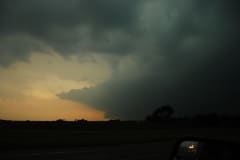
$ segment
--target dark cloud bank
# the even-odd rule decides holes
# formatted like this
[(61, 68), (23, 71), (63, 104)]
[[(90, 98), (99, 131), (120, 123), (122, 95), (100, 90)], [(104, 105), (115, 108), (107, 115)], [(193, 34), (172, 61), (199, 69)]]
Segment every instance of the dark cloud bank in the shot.
[(81, 90), (75, 89), (69, 92), (58, 94), (59, 97), (75, 101), (80, 101), (92, 105), (97, 108), (106, 111), (107, 116), (112, 118), (133, 119), (143, 118), (156, 107), (165, 104), (172, 104), (180, 115), (202, 112), (212, 111), (235, 113), (240, 110), (240, 93), (239, 34), (239, 2), (234, 0), (214, 0), (210, 1), (204, 0), (186, 0), (180, 1), (176, 0), (170, 1), (166, 0), (152, 1), (119, 0), (103, 1), (96, 0), (64, 1), (46, 1), (25, 0), (21, 1), (0, 1), (0, 52), (1, 56), (0, 63), (4, 67), (18, 60), (27, 60), (32, 51), (46, 51), (50, 48), (65, 56), (73, 54), (83, 56), (87, 52), (96, 52), (104, 56), (116, 57), (110, 60), (113, 68), (113, 75), (110, 80), (94, 88)]

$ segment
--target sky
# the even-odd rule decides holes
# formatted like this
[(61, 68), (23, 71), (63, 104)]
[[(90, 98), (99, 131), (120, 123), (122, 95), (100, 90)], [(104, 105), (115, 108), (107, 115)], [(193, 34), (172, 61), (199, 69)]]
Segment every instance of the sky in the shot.
[(240, 113), (240, 70), (239, 39), (240, 35), (239, 6), (240, 2), (236, 0), (140, 0), (57, 0), (10, 0), (0, 0), (0, 119), (23, 120), (54, 120), (58, 119), (73, 120), (77, 119), (98, 120), (116, 119), (129, 120), (143, 119), (155, 109), (165, 104), (171, 104), (178, 115), (192, 115), (198, 113), (216, 112), (221, 113)]

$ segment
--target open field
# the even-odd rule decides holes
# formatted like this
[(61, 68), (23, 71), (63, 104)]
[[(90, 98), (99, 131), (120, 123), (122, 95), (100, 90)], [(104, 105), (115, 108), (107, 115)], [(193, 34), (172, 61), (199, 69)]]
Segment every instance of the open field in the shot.
[(85, 129), (66, 127), (13, 127), (1, 127), (0, 138), (0, 149), (1, 159), (5, 160), (15, 159), (34, 160), (43, 159), (60, 160), (58, 159), (69, 160), (81, 159), (85, 160), (94, 159), (105, 159), (126, 160), (130, 159), (132, 160), (136, 159), (140, 160), (149, 159), (153, 160), (156, 159), (168, 159), (169, 156), (177, 140), (185, 136), (194, 136), (221, 139), (227, 141), (240, 142), (240, 128), (144, 128), (126, 128), (122, 127), (118, 128), (105, 128), (101, 129), (97, 127)]
[(106, 145), (125, 144), (144, 143), (155, 142), (174, 141), (182, 137), (187, 136), (196, 136), (212, 138), (220, 138), (220, 139), (236, 141), (240, 142), (240, 129), (236, 128), (197, 128), (193, 129), (187, 128), (170, 129), (172, 128), (164, 129), (165, 128), (159, 129), (127, 129), (113, 130), (109, 129), (105, 130), (90, 130), (68, 129), (43, 129), (39, 128), (29, 129), (4, 128), (3, 130), (1, 127), (0, 140), (0, 149), (12, 149), (35, 148), (40, 148), (71, 147), (91, 146)]
[(105, 146), (87, 147), (71, 148), (44, 149), (21, 150), (21, 151), (17, 150), (9, 151), (1, 153), (1, 159), (8, 160), (17, 160), (19, 159), (28, 160), (80, 160), (78, 159), (85, 160), (106, 160), (110, 159), (117, 160), (159, 160), (159, 159), (163, 160), (167, 160), (171, 152), (173, 144), (171, 141), (164, 141), (166, 142), (156, 143), (132, 144), (117, 145)]
[(162, 159), (168, 159), (176, 141), (180, 138), (186, 136), (198, 136), (211, 138), (215, 138), (240, 142), (240, 129), (228, 128), (198, 128), (192, 129), (188, 128), (182, 129), (156, 129), (142, 130), (138, 129), (104, 130), (90, 130), (68, 129), (26, 129), (6, 128), (0, 132), (1, 159), (6, 160), (14, 159), (35, 160), (49, 159), (54, 160), (73, 160), (80, 159), (85, 160), (96, 159), (101, 160), (105, 159), (126, 160), (130, 159), (133, 160), (140, 160), (149, 159), (153, 160)]

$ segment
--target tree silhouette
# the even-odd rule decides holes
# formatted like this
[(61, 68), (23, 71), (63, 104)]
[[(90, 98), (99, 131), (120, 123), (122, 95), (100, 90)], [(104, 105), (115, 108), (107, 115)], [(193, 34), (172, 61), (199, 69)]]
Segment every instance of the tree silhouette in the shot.
[(150, 121), (154, 121), (165, 120), (169, 120), (172, 116), (174, 114), (174, 110), (172, 106), (168, 105), (164, 105), (160, 107), (155, 110), (152, 114), (153, 115), (147, 116), (147, 120)]

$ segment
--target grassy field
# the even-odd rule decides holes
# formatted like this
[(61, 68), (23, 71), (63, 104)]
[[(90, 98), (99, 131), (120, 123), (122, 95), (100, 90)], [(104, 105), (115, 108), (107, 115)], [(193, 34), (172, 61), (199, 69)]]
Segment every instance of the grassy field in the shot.
[(110, 130), (112, 129), (102, 130), (98, 129), (94, 130), (65, 129), (50, 129), (32, 128), (26, 129), (6, 128), (2, 129), (1, 127), (0, 140), (0, 145), (1, 149), (14, 149), (52, 147), (75, 147), (88, 146), (107, 145), (126, 144), (141, 143), (156, 142), (171, 141), (175, 141), (180, 138), (186, 136), (196, 136), (212, 138), (216, 138), (226, 140), (236, 141), (240, 142), (240, 129), (236, 128), (200, 128), (194, 129), (188, 128), (170, 129), (172, 128), (160, 129), (128, 129)]

